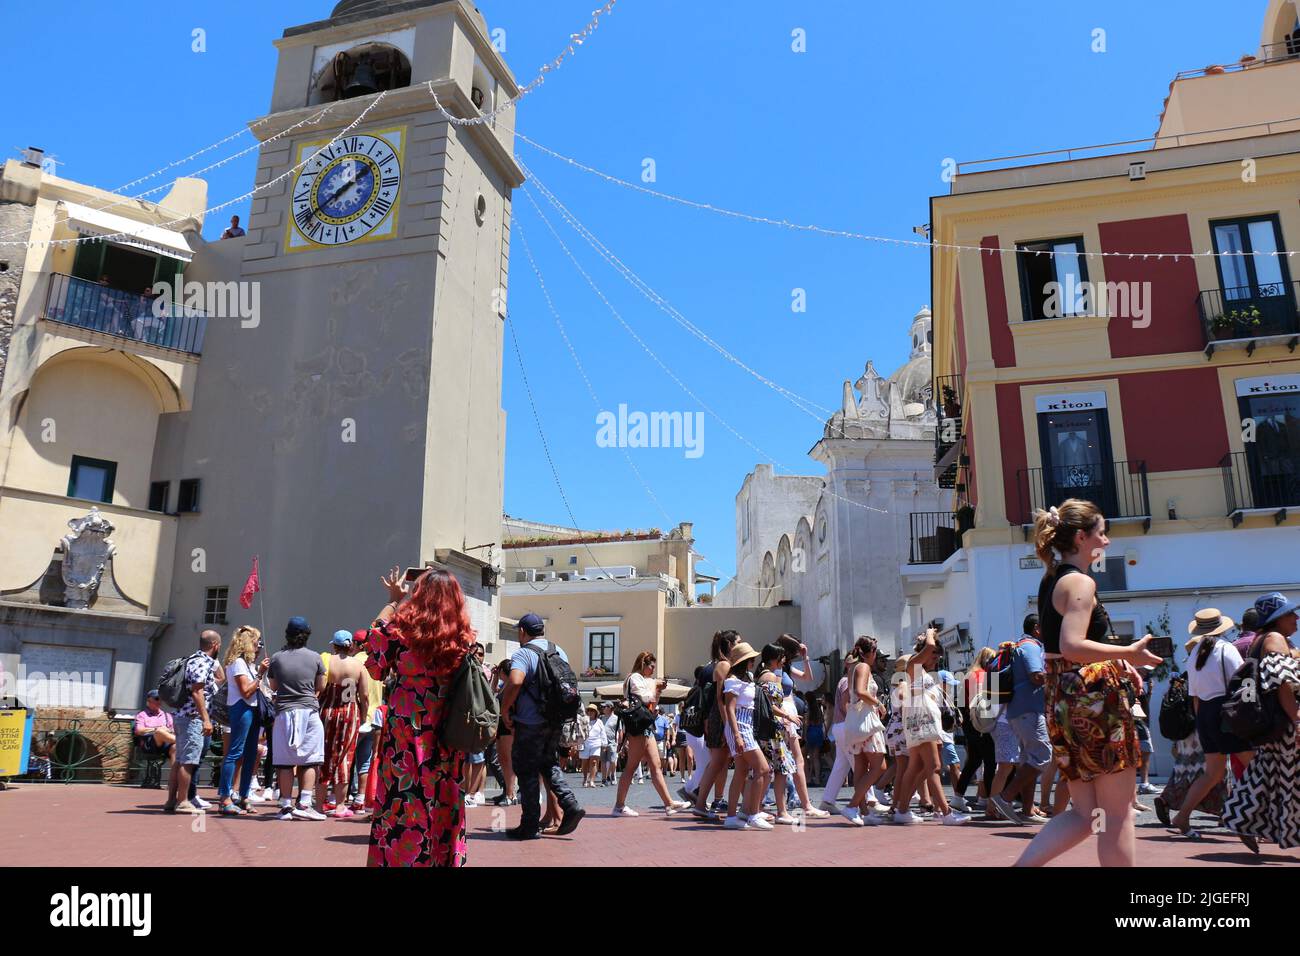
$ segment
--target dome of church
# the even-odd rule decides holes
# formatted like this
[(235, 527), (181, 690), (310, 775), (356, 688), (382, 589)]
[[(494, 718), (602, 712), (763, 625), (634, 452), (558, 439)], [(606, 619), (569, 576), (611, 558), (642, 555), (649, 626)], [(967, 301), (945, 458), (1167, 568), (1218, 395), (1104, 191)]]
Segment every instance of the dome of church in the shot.
[(411, 0), (341, 0), (335, 5), (330, 18), (337, 18), (345, 16), (363, 16), (367, 18), (382, 16), (399, 8), (403, 9), (419, 5), (431, 6), (448, 0), (428, 0), (423, 4), (412, 3)]
[(931, 388), (932, 370), (931, 357), (927, 354), (917, 356), (911, 359), (892, 374), (888, 380), (892, 390), (897, 390), (903, 404), (916, 403), (924, 403), (927, 396), (923, 393)]

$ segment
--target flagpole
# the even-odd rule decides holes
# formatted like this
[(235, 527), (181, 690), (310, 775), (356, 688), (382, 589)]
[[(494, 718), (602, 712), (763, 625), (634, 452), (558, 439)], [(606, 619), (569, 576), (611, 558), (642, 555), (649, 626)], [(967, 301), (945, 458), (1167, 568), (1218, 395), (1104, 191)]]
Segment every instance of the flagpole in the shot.
[[(264, 597), (258, 599), (258, 604), (261, 622), (261, 627), (263, 642), (267, 640), (265, 621)], [(264, 591), (262, 584), (263, 578), (260, 566), (260, 556), (255, 556), (255, 563), (257, 567), (258, 577), (258, 586), (257, 593), (262, 594)]]

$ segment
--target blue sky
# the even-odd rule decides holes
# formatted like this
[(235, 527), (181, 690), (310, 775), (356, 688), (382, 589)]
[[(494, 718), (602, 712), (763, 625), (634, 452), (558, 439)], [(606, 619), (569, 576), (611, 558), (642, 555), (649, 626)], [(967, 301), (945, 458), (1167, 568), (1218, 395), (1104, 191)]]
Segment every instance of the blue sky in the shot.
[[(903, 238), (928, 216), (928, 196), (944, 191), (942, 163), (1150, 136), (1172, 75), (1256, 51), (1264, 1), (1160, 4), (1007, 0), (994, 4), (934, 3), (621, 0), (590, 40), (519, 107), (519, 129), (549, 147), (620, 177), (639, 181), (645, 158), (654, 159), (658, 190), (772, 217)], [(697, 397), (688, 396), (623, 329), (574, 269), (522, 192), (516, 195), (510, 307), (539, 413), (576, 522), (585, 527), (619, 529), (692, 521), (707, 570), (727, 577), (734, 568), (734, 496), (745, 474), (764, 457), (707, 414), (702, 455), (689, 459), (683, 449), (632, 449), (627, 452), (663, 508), (652, 502), (619, 449), (597, 447), (596, 408), (546, 307), (520, 240), (525, 235), (603, 409), (698, 412), (704, 403), (785, 470), (820, 472), (805, 455), (822, 434), (819, 422), (694, 338), (628, 286), (526, 186), (623, 319)], [(61, 175), (113, 189), (230, 134), (268, 108), (276, 58), (271, 42), (286, 27), (325, 17), (333, 0), (191, 2), (58, 0), (39, 5), (4, 0), (0, 54), (32, 80), (5, 108), (3, 150), (34, 144), (59, 157)], [(839, 405), (841, 381), (858, 377), (869, 357), (885, 375), (906, 359), (909, 318), (930, 299), (927, 252), (809, 235), (683, 208), (600, 181), (520, 144), (519, 155), (589, 229), (683, 315), (766, 377), (828, 409)], [(508, 336), (503, 402), (508, 414), (506, 508), (513, 515), (566, 524), (571, 520), (552, 481)], [(587, 22), (598, 0), (482, 0), (488, 26), (506, 29), (506, 59), (523, 83)], [(213, 206), (251, 190), (255, 152), (206, 175)], [(183, 173), (252, 144), (245, 136), (171, 173)], [(192, 29), (206, 30), (207, 52), (191, 51)], [(806, 31), (806, 53), (791, 51), (794, 29)], [(806, 290), (806, 312), (791, 311), (794, 289)], [(1105, 29), (1106, 53), (1091, 51), (1096, 28)], [(206, 230), (214, 238), (229, 216), (216, 215)], [(132, 193), (167, 181), (155, 176)]]

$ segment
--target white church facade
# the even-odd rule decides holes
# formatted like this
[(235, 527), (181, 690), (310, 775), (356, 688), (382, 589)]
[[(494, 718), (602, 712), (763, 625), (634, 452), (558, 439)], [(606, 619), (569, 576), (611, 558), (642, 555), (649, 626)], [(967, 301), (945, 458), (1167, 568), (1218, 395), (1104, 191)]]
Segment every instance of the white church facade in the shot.
[(730, 606), (792, 604), (800, 610), (801, 636), (815, 657), (849, 649), (856, 637), (867, 633), (881, 642), (881, 649), (893, 655), (923, 625), (916, 604), (908, 607), (898, 569), (908, 561), (912, 541), (911, 514), (941, 511), (952, 496), (934, 481), (934, 438), (938, 421), (931, 381), (931, 312), (924, 307), (912, 319), (910, 360), (886, 379), (869, 362), (858, 381), (842, 383), (842, 407), (827, 421), (809, 456), (826, 469), (823, 475), (776, 475), (769, 464), (759, 464), (744, 480), (736, 498), (736, 578), (720, 591), (714, 604)]

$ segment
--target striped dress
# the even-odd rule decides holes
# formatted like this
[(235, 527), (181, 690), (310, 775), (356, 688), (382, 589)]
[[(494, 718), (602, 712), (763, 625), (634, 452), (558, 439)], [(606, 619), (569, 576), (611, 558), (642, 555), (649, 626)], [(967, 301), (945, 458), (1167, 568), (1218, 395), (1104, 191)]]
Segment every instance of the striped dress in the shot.
[[(1223, 824), (1231, 832), (1250, 835), (1263, 842), (1274, 843), (1283, 849), (1300, 846), (1300, 755), (1297, 751), (1296, 725), (1292, 722), (1282, 740), (1258, 746), (1240, 782), (1232, 791), (1224, 805)], [(1274, 653), (1265, 656), (1260, 663), (1261, 691), (1275, 691), (1284, 684), (1290, 684), (1295, 692), (1300, 693), (1300, 660)]]

